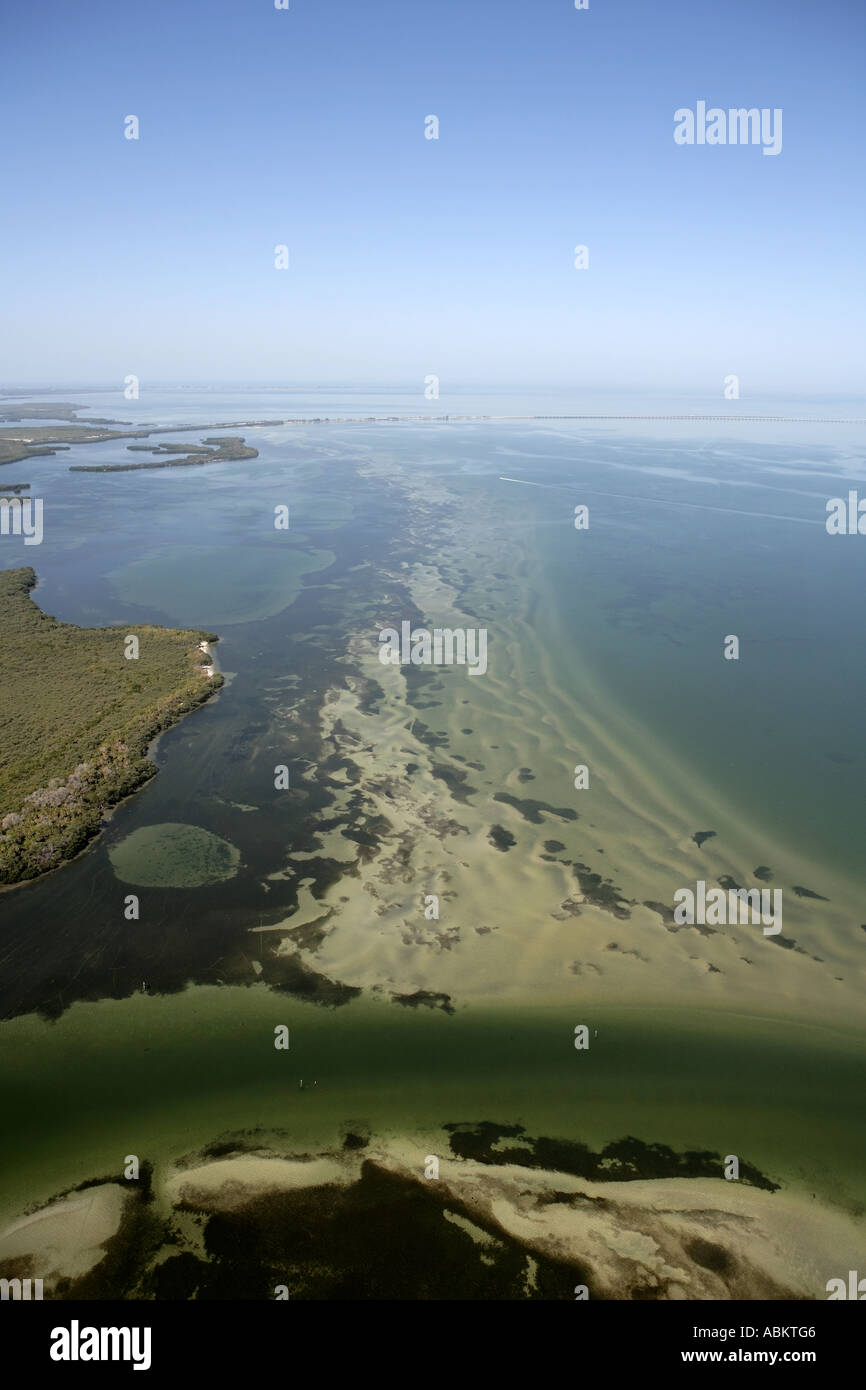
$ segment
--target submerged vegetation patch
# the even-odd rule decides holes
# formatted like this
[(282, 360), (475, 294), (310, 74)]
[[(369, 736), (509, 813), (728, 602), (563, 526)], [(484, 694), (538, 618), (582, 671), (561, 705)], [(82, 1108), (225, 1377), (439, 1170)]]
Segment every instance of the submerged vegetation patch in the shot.
[(528, 822), (539, 825), (544, 824), (543, 812), (569, 821), (575, 821), (579, 818), (577, 812), (568, 807), (555, 807), (546, 802), (528, 798), (518, 798), (508, 793), (500, 792), (494, 794), (493, 800), (508, 805), (517, 811)]
[[(709, 1151), (686, 1151), (679, 1153), (665, 1144), (643, 1141), (629, 1135), (595, 1152), (585, 1144), (571, 1140), (543, 1137), (532, 1139), (522, 1125), (481, 1121), (448, 1123), (442, 1127), (450, 1134), (450, 1148), (455, 1157), (493, 1165), (511, 1164), (571, 1174), (589, 1181), (623, 1181), (668, 1178), (724, 1178), (725, 1160), (717, 1153)], [(771, 1192), (780, 1186), (742, 1158), (739, 1162), (739, 1182)], [(511, 1141), (506, 1147), (502, 1146), (504, 1140)]]
[(488, 841), (498, 850), (506, 852), (517, 843), (515, 837), (505, 828), (498, 824), (491, 826), (488, 835)]
[(236, 847), (218, 836), (197, 826), (179, 823), (166, 822), (137, 829), (108, 851), (116, 877), (122, 882), (143, 887), (198, 887), (232, 878), (236, 875), (240, 861), (240, 852)]

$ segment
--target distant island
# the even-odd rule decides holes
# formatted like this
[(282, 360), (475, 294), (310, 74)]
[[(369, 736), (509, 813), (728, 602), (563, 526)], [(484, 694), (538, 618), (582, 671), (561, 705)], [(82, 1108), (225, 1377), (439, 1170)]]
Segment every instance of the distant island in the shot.
[(0, 884), (12, 885), (55, 869), (81, 851), (101, 829), (106, 811), (155, 775), (157, 766), (146, 757), (151, 740), (213, 695), (224, 681), (213, 670), (210, 644), (218, 640), (213, 633), (145, 625), (86, 629), (61, 622), (42, 611), (29, 595), (38, 578), (31, 567), (0, 571), (0, 700), (4, 716), (4, 735), (0, 748)]
[(69, 471), (84, 472), (120, 472), (206, 464), (212, 462), (225, 462), (257, 457), (258, 451), (246, 445), (242, 437), (207, 437), (201, 446), (166, 443), (153, 447), (146, 445), (129, 445), (127, 449), (148, 452), (158, 456), (154, 461), (137, 463), (92, 465), (71, 465)]
[[(129, 423), (100, 417), (80, 417), (77, 412), (85, 408), (75, 403), (24, 401), (11, 404), (0, 404), (0, 465), (54, 454), (59, 450), (66, 451), (73, 445), (127, 439), (144, 439), (154, 434), (233, 428), (232, 424), (215, 423), (202, 425), (147, 426), (116, 429), (110, 427)], [(160, 455), (177, 454), (181, 457), (140, 464), (90, 465), (73, 465), (69, 471), (112, 472), (228, 461), (258, 457), (258, 452), (239, 437), (206, 438), (201, 446), (172, 444), (127, 446)], [(39, 419), (63, 420), (65, 424), (25, 425), (12, 422)], [(248, 426), (271, 423), (263, 421), (239, 422)]]

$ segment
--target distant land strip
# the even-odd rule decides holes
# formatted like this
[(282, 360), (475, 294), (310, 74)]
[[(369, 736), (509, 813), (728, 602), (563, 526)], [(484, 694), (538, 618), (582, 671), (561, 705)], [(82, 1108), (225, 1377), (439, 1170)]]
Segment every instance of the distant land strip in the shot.
[[(791, 423), (801, 425), (864, 425), (866, 418), (799, 417), (725, 414), (707, 415), (572, 414), (554, 415), (412, 415), (376, 417), (299, 417), (221, 422), (139, 426), (118, 430), (100, 427), (124, 422), (97, 420), (87, 422), (76, 415), (78, 407), (64, 403), (56, 407), (69, 423), (58, 425), (40, 425), (0, 424), (0, 465), (53, 454), (74, 444), (147, 438), (154, 435), (236, 429), (274, 428), (292, 426), (409, 423), (438, 425), (450, 423), (497, 422), (597, 421), (708, 422), (731, 424), (744, 423)], [(15, 403), (14, 408), (19, 420), (29, 404), (33, 418), (45, 418), (46, 403)], [(0, 409), (0, 421), (14, 419), (11, 405)], [(201, 462), (225, 460), (227, 454), (218, 452), (214, 458)], [(190, 457), (184, 464), (195, 462)]]

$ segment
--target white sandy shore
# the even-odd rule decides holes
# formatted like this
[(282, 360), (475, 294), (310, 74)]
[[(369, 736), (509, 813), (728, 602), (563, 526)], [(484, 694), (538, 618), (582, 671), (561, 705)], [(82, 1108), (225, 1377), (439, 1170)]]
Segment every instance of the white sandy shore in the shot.
[[(603, 1297), (624, 1297), (636, 1285), (657, 1289), (663, 1298), (682, 1299), (772, 1297), (774, 1292), (802, 1298), (826, 1298), (826, 1281), (861, 1265), (866, 1229), (846, 1216), (798, 1196), (766, 1192), (722, 1179), (663, 1179), (627, 1182), (595, 1183), (564, 1174), (512, 1166), (499, 1167), (448, 1159), (440, 1160), (439, 1183), (449, 1196), (488, 1230), (498, 1228), (543, 1256), (588, 1266)], [(393, 1171), (416, 1176), (423, 1173), (424, 1154), (405, 1151), (398, 1157), (383, 1155), (377, 1160)]]
[(722, 1179), (666, 1179), (597, 1183), (561, 1173), (510, 1165), (497, 1166), (440, 1157), (438, 1180), (426, 1179), (427, 1147), (405, 1138), (356, 1153), (321, 1156), (303, 1161), (247, 1153), (169, 1173), (163, 1187), (163, 1200), (205, 1211), (238, 1210), (265, 1194), (332, 1184), (343, 1186), (358, 1180), (365, 1162), (424, 1185), (441, 1202), (444, 1215), (456, 1220), (482, 1245), (511, 1236), (533, 1254), (587, 1270), (597, 1297), (628, 1298), (636, 1288), (670, 1299), (771, 1298), (825, 1299), (827, 1281), (862, 1265), (865, 1225), (802, 1195), (767, 1192)]
[(48, 1294), (59, 1279), (76, 1279), (89, 1272), (104, 1259), (106, 1245), (118, 1232), (130, 1194), (117, 1185), (109, 1183), (94, 1187), (61, 1200), (14, 1222), (0, 1234), (0, 1270), (22, 1261), (28, 1266), (28, 1275), (43, 1279)]
[[(178, 1253), (177, 1240), (207, 1259), (196, 1217), (222, 1212), (242, 1213), (260, 1199), (280, 1194), (348, 1187), (378, 1169), (419, 1185), (440, 1205), (442, 1218), (457, 1224), (480, 1246), (489, 1249), (513, 1240), (527, 1257), (527, 1293), (533, 1291), (533, 1264), (541, 1258), (574, 1268), (574, 1280), (601, 1298), (720, 1299), (827, 1298), (827, 1282), (861, 1268), (866, 1235), (864, 1221), (839, 1212), (804, 1194), (768, 1192), (718, 1178), (591, 1182), (565, 1173), (513, 1165), (497, 1166), (438, 1155), (438, 1176), (429, 1176), (430, 1144), (403, 1135), (356, 1150), (287, 1157), (267, 1151), (237, 1153), (209, 1161), (186, 1160), (156, 1174), (154, 1214), (168, 1220), (174, 1235), (161, 1254), (148, 1243), (137, 1251), (143, 1277), (147, 1261)], [(74, 1280), (96, 1269), (109, 1252), (133, 1193), (119, 1184), (105, 1184), (54, 1202), (0, 1232), (0, 1276), (42, 1278), (49, 1298), (60, 1280)], [(316, 1202), (310, 1208), (311, 1221), (322, 1207)], [(384, 1207), (377, 1219), (389, 1220)]]

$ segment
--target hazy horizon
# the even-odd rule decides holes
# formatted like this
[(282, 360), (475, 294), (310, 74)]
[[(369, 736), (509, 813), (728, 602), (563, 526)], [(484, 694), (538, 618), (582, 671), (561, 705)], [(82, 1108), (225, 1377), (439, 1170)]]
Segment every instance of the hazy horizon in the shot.
[(585, 406), (592, 404), (594, 398), (656, 402), (661, 405), (705, 406), (714, 413), (736, 418), (767, 402), (842, 403), (866, 410), (866, 391), (761, 390), (742, 394), (735, 400), (722, 399), (711, 388), (679, 387), (673, 385), (609, 384), (585, 382), (459, 380), (440, 384), (436, 399), (425, 398), (423, 382), (401, 378), (368, 380), (339, 378), (294, 378), (289, 382), (245, 377), (214, 379), (153, 378), (139, 381), (139, 396), (125, 399), (123, 382), (71, 377), (59, 378), (3, 378), (0, 382), (0, 397), (23, 401), (65, 393), (118, 396), (118, 410), (131, 412), (147, 403), (147, 396), (171, 391), (223, 395), (229, 392), (292, 395), (339, 394), (366, 397), (386, 392), (411, 398), (421, 413), (447, 413), (450, 401), (475, 397), (559, 397)]

